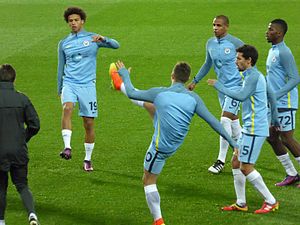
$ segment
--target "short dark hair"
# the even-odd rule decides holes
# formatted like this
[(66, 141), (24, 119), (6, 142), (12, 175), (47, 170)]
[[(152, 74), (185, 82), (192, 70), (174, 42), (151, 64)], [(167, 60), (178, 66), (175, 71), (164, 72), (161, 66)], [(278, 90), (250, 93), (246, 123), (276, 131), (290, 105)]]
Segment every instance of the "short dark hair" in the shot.
[(222, 19), (226, 25), (229, 25), (229, 18), (227, 16), (223, 15), (218, 15), (214, 18), (217, 19)]
[(251, 58), (251, 65), (254, 66), (255, 66), (256, 63), (258, 58), (258, 52), (254, 46), (248, 45), (246, 44), (236, 49), (236, 53), (237, 52), (243, 53), (243, 56), (246, 60), (247, 59)]
[(82, 20), (86, 21), (87, 16), (86, 15), (86, 14), (81, 8), (77, 7), (71, 7), (67, 8), (64, 12), (64, 18), (67, 23), (68, 23), (68, 17), (73, 14), (75, 14), (79, 15)]
[(189, 80), (189, 77), (191, 72), (191, 68), (189, 64), (185, 62), (177, 62), (173, 69), (173, 74), (175, 78), (175, 80), (180, 82), (185, 83)]
[(288, 26), (286, 22), (287, 21), (285, 21), (282, 19), (273, 19), (275, 20), (271, 21), (271, 24), (278, 24), (280, 26), (283, 33), (284, 36), (288, 30)]
[(14, 68), (9, 64), (4, 64), (0, 66), (0, 82), (14, 82), (16, 77), (16, 72)]

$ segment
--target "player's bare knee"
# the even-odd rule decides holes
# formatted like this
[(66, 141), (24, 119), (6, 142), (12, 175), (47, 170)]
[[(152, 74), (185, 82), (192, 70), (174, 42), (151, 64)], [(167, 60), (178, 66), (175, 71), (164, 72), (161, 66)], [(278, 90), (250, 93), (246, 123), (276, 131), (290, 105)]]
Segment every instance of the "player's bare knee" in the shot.
[(150, 181), (149, 176), (144, 175), (142, 179), (143, 185), (145, 186), (149, 185)]
[(240, 163), (237, 156), (238, 155), (234, 155), (232, 158), (231, 162), (232, 166), (232, 169), (238, 169), (240, 167)]
[(293, 136), (289, 134), (282, 133), (281, 136), (281, 140), (284, 145), (287, 146), (292, 143), (294, 142)]
[(268, 138), (266, 139), (269, 144), (273, 146), (273, 145), (277, 145), (281, 142), (279, 138), (274, 136), (268, 136), (270, 137), (266, 137)]
[(84, 126), (87, 132), (88, 131), (90, 132), (94, 130), (94, 120), (90, 119), (84, 119)]
[(245, 176), (249, 174), (249, 172), (246, 168), (242, 168), (240, 169), (241, 171)]
[(70, 106), (65, 104), (63, 107), (64, 116), (65, 115), (71, 115), (73, 110), (73, 107)]

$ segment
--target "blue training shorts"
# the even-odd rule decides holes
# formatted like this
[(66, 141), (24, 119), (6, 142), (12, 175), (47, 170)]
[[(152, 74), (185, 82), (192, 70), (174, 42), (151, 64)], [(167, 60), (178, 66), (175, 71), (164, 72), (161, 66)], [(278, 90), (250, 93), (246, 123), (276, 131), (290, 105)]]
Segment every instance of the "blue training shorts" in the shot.
[(64, 84), (62, 89), (61, 100), (62, 104), (69, 102), (75, 103), (78, 102), (79, 106), (79, 116), (88, 117), (97, 117), (98, 115), (97, 104), (95, 83), (91, 83), (91, 84), (84, 86), (82, 85)]
[[(295, 129), (296, 123), (296, 110), (294, 109), (288, 109), (280, 110), (279, 108), (278, 113), (278, 119), (280, 123), (280, 127), (281, 131), (290, 131)], [(268, 113), (269, 125), (271, 122), (271, 114), (269, 109)]]
[(156, 150), (155, 147), (151, 143), (146, 153), (144, 161), (144, 169), (150, 173), (155, 174), (160, 174), (165, 164), (167, 158), (168, 158), (175, 153), (169, 154), (163, 153)]
[(267, 137), (262, 136), (250, 135), (243, 133), (242, 133), (238, 141), (239, 149), (239, 156), (238, 158), (240, 162), (246, 163), (255, 164), (258, 158), (261, 151), (261, 149), (266, 138)]
[(287, 110), (289, 111), (284, 111), (280, 112), (279, 110), (278, 115), (278, 119), (280, 123), (281, 127), (281, 131), (290, 131), (295, 129), (296, 121), (296, 110)]
[[(218, 94), (219, 102), (223, 112), (229, 112), (235, 115), (239, 115), (238, 114), (240, 107), (240, 102), (237, 100), (230, 98), (232, 97), (227, 96), (222, 93), (219, 92)], [(235, 87), (237, 88), (233, 88), (230, 90), (238, 90), (241, 88), (239, 87)]]

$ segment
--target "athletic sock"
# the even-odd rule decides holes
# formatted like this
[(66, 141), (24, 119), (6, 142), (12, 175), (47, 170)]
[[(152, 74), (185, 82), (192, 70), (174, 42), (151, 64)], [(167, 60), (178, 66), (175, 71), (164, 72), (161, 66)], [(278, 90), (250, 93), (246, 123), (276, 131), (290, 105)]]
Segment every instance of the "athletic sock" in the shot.
[(160, 196), (158, 191), (157, 188), (156, 184), (151, 184), (153, 185), (148, 185), (144, 187), (145, 194), (147, 203), (154, 220), (154, 221), (160, 218), (162, 218), (161, 210), (160, 205)]
[(64, 129), (61, 131), (64, 144), (65, 148), (70, 148), (71, 150), (71, 146), (70, 142), (71, 144), (71, 139), (72, 131), (68, 129)]
[[(228, 150), (229, 144), (221, 135), (220, 138), (220, 147), (219, 151), (218, 160), (219, 160), (225, 163), (226, 159), (226, 155)], [(232, 134), (232, 131), (231, 126), (232, 120), (226, 117), (221, 117), (221, 123), (226, 131), (229, 135), (231, 138)]]
[(84, 143), (85, 151), (85, 159), (83, 160), (91, 161), (91, 158), (95, 143)]
[(245, 175), (242, 173), (240, 169), (232, 169), (232, 172), (234, 180), (234, 186), (237, 198), (237, 202), (236, 202), (239, 206), (243, 206), (246, 205), (246, 197), (245, 193), (246, 179)]
[(0, 225), (5, 225), (5, 220), (0, 220)]
[(254, 170), (246, 176), (247, 180), (252, 183), (252, 184), (258, 192), (262, 195), (266, 202), (272, 205), (276, 203), (276, 200), (269, 190), (264, 182), (262, 177), (258, 171)]
[(297, 174), (297, 172), (290, 158), (288, 153), (285, 154), (280, 156), (277, 156), (278, 159), (281, 163), (285, 170), (287, 174), (287, 175), (292, 176), (296, 176)]
[(231, 125), (232, 132), (232, 136), (233, 140), (237, 141), (239, 139), (241, 132), (241, 128), (239, 119), (235, 119), (237, 120), (232, 120)]
[[(144, 101), (142, 101), (130, 99), (132, 103), (138, 106), (143, 107), (144, 105)], [(124, 82), (123, 84), (122, 82), (121, 87), (120, 89), (122, 93), (128, 97), (125, 87)]]

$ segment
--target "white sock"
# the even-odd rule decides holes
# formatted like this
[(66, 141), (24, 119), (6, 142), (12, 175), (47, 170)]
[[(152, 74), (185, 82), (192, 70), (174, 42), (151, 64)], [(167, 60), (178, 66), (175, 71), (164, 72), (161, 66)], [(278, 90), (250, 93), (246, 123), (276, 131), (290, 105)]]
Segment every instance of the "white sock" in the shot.
[(71, 146), (70, 142), (71, 144), (71, 139), (72, 131), (68, 129), (62, 129), (62, 131), (61, 131), (64, 144), (65, 148), (70, 148), (71, 150)]
[(233, 140), (237, 141), (239, 139), (241, 132), (241, 128), (239, 119), (235, 119), (237, 120), (232, 120), (231, 125), (232, 132), (232, 136)]
[(145, 194), (147, 203), (151, 213), (154, 219), (154, 221), (160, 218), (162, 218), (161, 210), (160, 205), (160, 196), (158, 191), (157, 188), (156, 184), (151, 184), (153, 185), (148, 185), (144, 187)]
[(0, 225), (5, 225), (5, 220), (0, 220)]
[[(132, 103), (138, 106), (143, 107), (144, 103), (144, 101), (142, 101), (130, 99)], [(128, 97), (127, 94), (124, 83), (122, 83), (120, 89), (122, 93)]]
[[(229, 144), (221, 135), (220, 138), (220, 147), (219, 151), (218, 160), (219, 160), (225, 163), (226, 159), (226, 155), (228, 150)], [(232, 120), (226, 117), (221, 117), (221, 123), (226, 131), (229, 135), (230, 136), (232, 136), (232, 131), (231, 126)]]
[(290, 158), (288, 153), (284, 154), (286, 155), (276, 156), (281, 163), (285, 170), (287, 174), (287, 175), (292, 176), (296, 176), (297, 174), (297, 172)]
[(252, 183), (252, 184), (256, 189), (263, 197), (267, 203), (271, 204), (275, 204), (276, 202), (276, 200), (273, 195), (272, 195), (264, 182), (262, 177), (258, 171), (254, 170), (251, 173), (246, 176), (247, 180)]
[(30, 213), (28, 219), (29, 220), (33, 218), (36, 220), (37, 220), (37, 215), (34, 213)]
[(234, 186), (237, 198), (237, 202), (236, 203), (240, 206), (244, 206), (246, 203), (246, 197), (245, 193), (246, 183), (246, 178), (244, 174), (242, 173), (240, 169), (232, 169), (232, 172), (234, 180)]
[(85, 151), (85, 159), (83, 160), (91, 161), (91, 158), (95, 143), (84, 143)]
[(125, 87), (124, 83), (122, 82), (120, 89), (121, 92), (128, 97)]
[(296, 157), (295, 159), (300, 165), (300, 157)]

